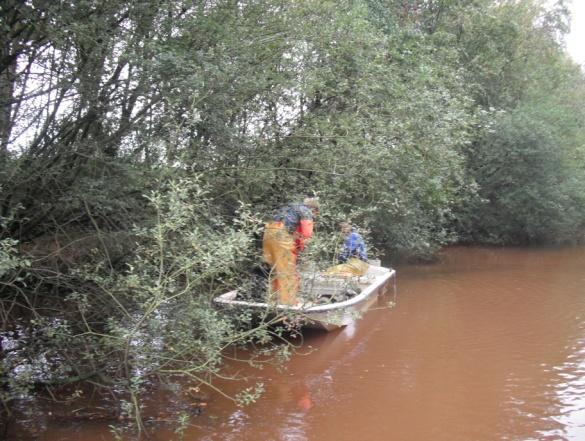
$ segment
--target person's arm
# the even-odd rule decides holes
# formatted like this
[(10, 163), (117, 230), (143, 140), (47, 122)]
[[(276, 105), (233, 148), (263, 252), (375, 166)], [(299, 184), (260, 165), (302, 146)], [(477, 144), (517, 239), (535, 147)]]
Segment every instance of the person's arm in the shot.
[(308, 208), (304, 207), (299, 210), (298, 217), (299, 215), (297, 227), (295, 231), (295, 239), (296, 247), (299, 251), (303, 251), (305, 246), (305, 241), (311, 238), (313, 234), (314, 224), (313, 218), (312, 214)]
[(298, 251), (303, 251), (305, 247), (305, 241), (311, 238), (313, 233), (313, 221), (308, 219), (301, 219), (295, 231), (295, 246)]
[(360, 235), (358, 245), (356, 251), (357, 251), (357, 255), (359, 259), (365, 262), (368, 262), (368, 258), (367, 255), (365, 242), (363, 240)]
[(312, 237), (313, 233), (313, 231), (314, 223), (312, 219), (301, 219), (299, 223), (298, 231), (300, 235), (303, 239), (308, 239)]
[(338, 262), (341, 263), (345, 263), (351, 257), (350, 250), (344, 242), (344, 245), (339, 255), (338, 256)]

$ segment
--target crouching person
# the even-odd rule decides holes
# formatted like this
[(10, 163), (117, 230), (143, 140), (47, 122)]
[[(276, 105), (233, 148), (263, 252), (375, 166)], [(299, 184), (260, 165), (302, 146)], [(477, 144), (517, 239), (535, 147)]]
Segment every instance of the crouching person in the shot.
[(361, 235), (354, 230), (350, 222), (345, 221), (340, 223), (340, 230), (344, 240), (342, 250), (338, 257), (340, 264), (332, 267), (327, 270), (325, 274), (349, 277), (354, 276), (362, 276), (367, 272), (368, 266), (368, 260), (366, 246)]

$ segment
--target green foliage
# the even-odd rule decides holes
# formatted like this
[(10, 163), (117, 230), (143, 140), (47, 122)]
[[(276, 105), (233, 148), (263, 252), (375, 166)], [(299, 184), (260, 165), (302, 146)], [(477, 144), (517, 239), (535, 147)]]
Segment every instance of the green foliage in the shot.
[(511, 112), (502, 113), (496, 117), (492, 127), (478, 141), (469, 162), (480, 189), (479, 194), (484, 201), (471, 215), (473, 219), (472, 236), (477, 240), (499, 243), (550, 243), (575, 241), (583, 226), (582, 214), (585, 207), (582, 189), (585, 177), (573, 159), (579, 152), (571, 145), (561, 141), (571, 129), (571, 115), (566, 114), (562, 119), (551, 118), (551, 113), (565, 110), (553, 107), (553, 102), (540, 105), (533, 105), (528, 108), (520, 107)]
[(254, 387), (250, 387), (243, 390), (237, 395), (237, 400), (240, 405), (248, 405), (253, 403), (265, 392), (265, 387), (263, 383), (257, 383)]
[[(236, 344), (242, 338), (230, 322), (210, 307), (211, 296), (231, 278), (238, 262), (245, 259), (256, 224), (243, 206), (237, 219), (227, 221), (218, 216), (210, 205), (206, 190), (196, 178), (163, 183), (161, 189), (146, 196), (156, 213), (154, 224), (136, 229), (135, 236), (138, 243), (133, 259), (129, 260), (127, 270), (113, 273), (106, 266), (86, 268), (77, 272), (79, 277), (94, 285), (95, 298), (82, 307), (83, 311), (92, 310), (97, 315), (91, 320), (85, 320), (87, 330), (77, 338), (100, 336), (106, 351), (117, 358), (116, 368), (122, 384), (132, 384), (130, 391), (134, 395), (142, 391), (146, 380), (154, 375), (161, 376), (183, 375), (192, 380), (208, 383), (210, 376), (219, 372), (222, 358), (221, 349), (230, 344)], [(107, 298), (111, 308), (106, 320), (93, 325), (100, 317), (99, 307)], [(85, 359), (95, 358), (93, 345), (87, 345), (91, 352), (84, 354)], [(82, 313), (86, 318), (91, 311)]]
[(18, 256), (17, 247), (18, 242), (13, 239), (7, 238), (0, 241), (0, 279), (5, 278), (16, 269), (22, 266), (26, 266), (30, 263), (28, 260)]
[(566, 12), (560, 3), (552, 10), (544, 10), (537, 2), (503, 2), (498, 8), (487, 2), (479, 2), (462, 9), (458, 17), (459, 25), (455, 31), (462, 46), (462, 60), (467, 66), (466, 75), (478, 105), (478, 129), (472, 144), (466, 150), (468, 175), (477, 183), (478, 199), (462, 204), (455, 220), (463, 240), (504, 244), (553, 243), (575, 242), (581, 240), (583, 227), (583, 193), (585, 178), (580, 162), (584, 144), (583, 132), (584, 110), (581, 104), (584, 92), (583, 74), (562, 52), (559, 39), (566, 30)]

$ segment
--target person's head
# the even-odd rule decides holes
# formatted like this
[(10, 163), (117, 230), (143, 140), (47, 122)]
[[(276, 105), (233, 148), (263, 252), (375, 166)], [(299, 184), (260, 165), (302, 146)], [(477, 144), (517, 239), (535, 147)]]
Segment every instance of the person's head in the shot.
[(313, 216), (317, 216), (319, 213), (319, 203), (318, 198), (310, 198), (308, 197), (304, 199), (303, 204), (309, 208), (312, 212)]
[(352, 230), (352, 226), (350, 222), (348, 221), (342, 221), (344, 222), (340, 222), (339, 226), (342, 233), (346, 235), (350, 233)]

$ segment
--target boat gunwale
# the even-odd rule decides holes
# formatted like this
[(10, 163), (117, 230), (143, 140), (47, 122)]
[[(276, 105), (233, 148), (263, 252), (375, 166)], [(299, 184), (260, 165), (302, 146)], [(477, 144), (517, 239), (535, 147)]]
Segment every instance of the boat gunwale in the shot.
[(291, 306), (290, 305), (274, 304), (263, 302), (250, 302), (242, 300), (232, 300), (223, 297), (233, 294), (238, 290), (233, 290), (218, 296), (212, 300), (216, 303), (220, 303), (226, 305), (235, 305), (263, 309), (270, 308), (285, 311), (290, 311), (306, 313), (326, 312), (350, 307), (361, 302), (367, 298), (376, 290), (395, 275), (396, 271), (392, 268), (378, 267), (387, 270), (382, 274), (375, 277), (360, 294), (347, 300), (340, 302), (322, 305), (316, 305), (307, 307), (303, 304)]

